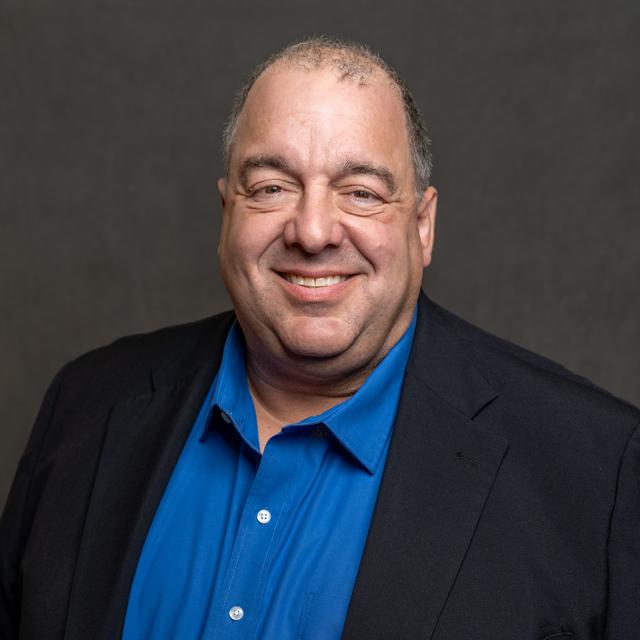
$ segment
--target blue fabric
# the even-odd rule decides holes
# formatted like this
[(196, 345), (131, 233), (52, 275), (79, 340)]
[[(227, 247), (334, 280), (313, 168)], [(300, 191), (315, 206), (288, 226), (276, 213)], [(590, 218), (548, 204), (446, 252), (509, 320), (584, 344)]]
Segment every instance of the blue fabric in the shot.
[[(123, 635), (124, 640), (166, 640), (258, 638), (262, 640), (315, 639), (330, 640), (341, 635), (381, 478), (415, 326), (415, 315), (409, 329), (352, 397), (319, 415), (288, 426), (271, 438), (260, 455), (255, 412), (247, 383), (242, 332), (234, 324), (226, 340), (221, 366), (171, 477), (149, 531), (139, 561), (130, 594)], [(229, 612), (236, 606), (243, 609), (241, 619), (233, 620)], [(270, 512), (270, 521), (262, 523), (257, 519), (261, 510)]]

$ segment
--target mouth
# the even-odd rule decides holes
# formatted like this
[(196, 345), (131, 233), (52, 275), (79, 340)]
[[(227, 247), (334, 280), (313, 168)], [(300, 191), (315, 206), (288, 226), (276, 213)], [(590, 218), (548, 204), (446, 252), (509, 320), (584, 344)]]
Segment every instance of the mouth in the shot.
[(292, 284), (308, 288), (314, 288), (314, 289), (326, 287), (338, 284), (347, 280), (353, 276), (347, 275), (322, 275), (315, 277), (309, 277), (294, 273), (284, 273), (278, 272), (278, 275)]

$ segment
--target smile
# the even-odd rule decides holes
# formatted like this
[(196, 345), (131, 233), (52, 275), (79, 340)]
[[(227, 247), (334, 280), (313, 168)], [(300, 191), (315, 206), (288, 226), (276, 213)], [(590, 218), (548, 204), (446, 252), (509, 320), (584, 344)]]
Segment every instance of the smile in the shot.
[(343, 275), (334, 275), (315, 277), (307, 277), (292, 273), (281, 273), (280, 275), (289, 282), (293, 284), (309, 288), (319, 288), (334, 285), (347, 280), (351, 276)]

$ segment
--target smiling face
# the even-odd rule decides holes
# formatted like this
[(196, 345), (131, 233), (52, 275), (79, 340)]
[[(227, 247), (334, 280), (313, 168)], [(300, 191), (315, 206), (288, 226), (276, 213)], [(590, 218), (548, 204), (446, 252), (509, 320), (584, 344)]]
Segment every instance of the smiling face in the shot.
[(399, 94), (382, 72), (376, 71), (366, 85), (339, 79), (332, 69), (307, 70), (282, 62), (267, 69), (253, 85), (237, 124), (227, 180), (218, 182), (224, 203), (219, 254), (222, 274), (247, 342), (249, 354), (266, 366), (299, 374), (303, 378), (344, 378), (369, 372), (398, 340), (409, 325), (421, 284), (422, 270), (430, 261), (435, 217), (436, 191), (429, 187), (418, 202), (404, 112)]

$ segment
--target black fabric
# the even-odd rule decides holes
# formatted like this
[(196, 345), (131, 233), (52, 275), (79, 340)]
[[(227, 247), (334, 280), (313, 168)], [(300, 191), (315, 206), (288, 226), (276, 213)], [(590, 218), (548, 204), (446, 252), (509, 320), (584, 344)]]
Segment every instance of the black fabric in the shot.
[[(640, 454), (639, 411), (551, 362), (487, 334), (462, 321), (422, 296), (419, 303), (418, 324), (381, 488), (344, 630), (344, 639), (411, 638), (495, 640), (634, 639), (640, 628)], [(233, 314), (228, 313), (193, 324), (127, 338), (82, 357), (66, 366), (51, 385), (17, 474), (0, 526), (0, 638), (109, 640), (120, 634), (137, 559), (155, 510), (206, 391), (215, 374)]]

